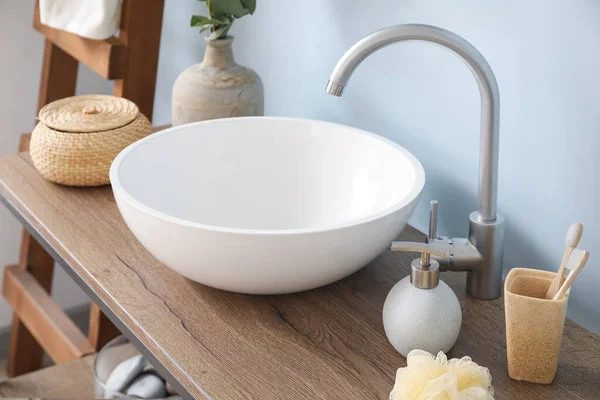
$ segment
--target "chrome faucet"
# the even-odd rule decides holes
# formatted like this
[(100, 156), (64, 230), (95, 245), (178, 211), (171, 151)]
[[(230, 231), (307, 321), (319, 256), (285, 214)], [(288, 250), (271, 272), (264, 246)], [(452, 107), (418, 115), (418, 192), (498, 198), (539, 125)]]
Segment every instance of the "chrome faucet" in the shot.
[[(449, 238), (436, 235), (437, 215), (437, 202), (432, 203), (429, 232), (427, 243), (407, 242), (393, 242), (392, 251), (412, 251), (422, 253), (421, 259), (413, 261), (411, 276), (413, 282), (428, 282), (427, 276), (438, 269), (457, 271), (467, 271), (467, 294), (478, 299), (494, 299), (501, 295), (504, 233), (505, 229), (504, 218), (496, 211), (499, 131), (499, 90), (492, 69), (478, 50), (463, 38), (449, 31), (437, 27), (417, 24), (407, 24), (388, 27), (377, 31), (365, 37), (350, 48), (338, 62), (330, 77), (326, 90), (330, 94), (339, 97), (354, 70), (364, 59), (377, 50), (392, 43), (407, 41), (421, 41), (439, 45), (449, 50), (465, 62), (474, 75), (479, 87), (481, 98), (481, 122), (479, 168), (479, 209), (469, 215), (469, 238)], [(423, 283), (423, 288), (427, 288), (427, 284)]]

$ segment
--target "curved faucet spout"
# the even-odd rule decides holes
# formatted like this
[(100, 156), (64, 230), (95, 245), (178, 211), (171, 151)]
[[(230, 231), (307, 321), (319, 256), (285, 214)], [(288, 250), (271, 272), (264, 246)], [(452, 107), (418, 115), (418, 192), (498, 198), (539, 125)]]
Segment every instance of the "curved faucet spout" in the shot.
[(479, 175), (479, 198), (478, 219), (483, 222), (496, 221), (497, 183), (499, 128), (499, 91), (495, 77), (488, 63), (478, 50), (463, 38), (449, 31), (432, 26), (416, 24), (409, 24), (389, 27), (377, 31), (360, 40), (345, 53), (332, 72), (326, 91), (332, 95), (340, 96), (354, 69), (368, 56), (379, 49), (392, 43), (406, 41), (422, 41), (439, 45), (451, 51), (466, 63), (474, 75), (479, 87), (481, 98), (481, 123), (480, 146)]

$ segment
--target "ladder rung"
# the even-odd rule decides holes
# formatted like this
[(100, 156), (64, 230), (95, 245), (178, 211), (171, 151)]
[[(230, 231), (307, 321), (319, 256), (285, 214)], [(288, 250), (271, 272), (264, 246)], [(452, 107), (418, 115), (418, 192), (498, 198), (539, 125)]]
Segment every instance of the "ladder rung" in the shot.
[(126, 47), (118, 38), (114, 37), (102, 40), (95, 40), (81, 37), (75, 34), (43, 25), (40, 20), (39, 6), (36, 4), (34, 15), (34, 28), (67, 53), (80, 62), (84, 64), (104, 78), (109, 80), (122, 79), (125, 73), (125, 59), (127, 55)]
[(14, 312), (57, 365), (58, 364), (77, 359), (94, 352), (86, 337), (59, 306), (55, 302), (30, 273), (16, 266), (5, 267), (2, 293)]

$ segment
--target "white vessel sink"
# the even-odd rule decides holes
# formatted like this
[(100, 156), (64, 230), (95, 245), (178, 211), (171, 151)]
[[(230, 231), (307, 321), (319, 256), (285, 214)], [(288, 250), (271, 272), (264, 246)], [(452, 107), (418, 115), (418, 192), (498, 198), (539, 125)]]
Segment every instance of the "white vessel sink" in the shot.
[(401, 231), (414, 210), (425, 181), (424, 171), (419, 161), (404, 148), (379, 136), (351, 127), (320, 121), (283, 118), (259, 117), (214, 120), (174, 127), (142, 139), (123, 150), (111, 165), (110, 177), (116, 201), (127, 225), (145, 248), (169, 267), (190, 279), (215, 288), (251, 294), (282, 294), (310, 289), (336, 281), (360, 269), (380, 254)]

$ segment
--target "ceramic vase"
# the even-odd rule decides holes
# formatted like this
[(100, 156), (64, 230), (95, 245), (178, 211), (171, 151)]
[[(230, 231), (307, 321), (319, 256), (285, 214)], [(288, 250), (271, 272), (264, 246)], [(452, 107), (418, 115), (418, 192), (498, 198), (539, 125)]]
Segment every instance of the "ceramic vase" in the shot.
[(232, 49), (233, 37), (229, 36), (223, 39), (211, 40), (205, 38), (206, 46), (203, 62), (192, 66), (181, 73), (174, 84), (172, 96), (172, 122), (173, 126), (199, 121), (222, 118), (245, 116), (264, 116), (264, 95), (262, 81), (256, 72), (235, 62)]

